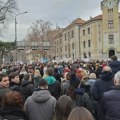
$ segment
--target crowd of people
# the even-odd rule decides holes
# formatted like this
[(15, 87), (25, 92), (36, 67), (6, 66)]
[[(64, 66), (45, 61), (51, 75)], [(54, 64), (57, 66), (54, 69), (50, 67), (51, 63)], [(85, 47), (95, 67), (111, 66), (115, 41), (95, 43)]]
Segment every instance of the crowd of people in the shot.
[(31, 64), (17, 64), (15, 65), (11, 64), (7, 64), (1, 65), (0, 70), (0, 120), (120, 120), (120, 61), (118, 61), (116, 56), (112, 56), (111, 61), (107, 62), (103, 61), (87, 62), (77, 60), (72, 63), (67, 63), (63, 62), (59, 63), (41, 63), (39, 62)]

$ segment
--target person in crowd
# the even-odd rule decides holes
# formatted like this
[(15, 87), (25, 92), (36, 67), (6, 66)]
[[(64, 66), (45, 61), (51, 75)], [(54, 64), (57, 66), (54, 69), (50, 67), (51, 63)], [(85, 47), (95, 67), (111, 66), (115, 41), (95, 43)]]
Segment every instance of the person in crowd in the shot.
[(20, 74), (24, 74), (22, 75), (27, 74), (27, 72), (25, 68), (25, 66), (23, 66), (20, 71)]
[(9, 78), (7, 74), (3, 73), (1, 73), (0, 76), (0, 89), (7, 88), (9, 87)]
[(20, 81), (19, 74), (18, 72), (13, 72), (9, 75), (10, 81), (10, 87), (9, 87), (11, 90), (19, 92), (22, 96), (23, 94), (23, 93), (22, 89), (20, 85)]
[(67, 90), (67, 95), (71, 97), (73, 101), (73, 107), (79, 106), (79, 107), (83, 106), (81, 107), (86, 107), (92, 114), (94, 112), (93, 108), (92, 103), (87, 93), (85, 93), (83, 88), (81, 88), (81, 82), (79, 78), (77, 78), (75, 73), (72, 73), (71, 76), (70, 81), (70, 85), (68, 89)]
[(26, 100), (24, 105), (25, 111), (27, 112), (27, 116), (28, 115), (30, 120), (51, 120), (53, 116), (55, 109), (56, 103), (56, 99), (52, 96), (51, 95), (49, 91), (48, 90), (48, 85), (47, 81), (42, 79), (41, 81), (40, 79), (39, 88), (40, 89), (35, 90), (31, 96), (26, 99), (28, 100)]
[(96, 64), (95, 71), (95, 73), (97, 78), (100, 78), (100, 76), (99, 76), (102, 72), (103, 67), (102, 66), (98, 61)]
[(114, 85), (111, 89), (110, 91), (106, 92), (104, 92), (102, 100), (102, 105), (101, 103), (102, 107), (102, 111), (105, 116), (105, 120), (120, 120), (120, 71), (119, 71), (115, 74), (114, 81)]
[(41, 62), (40, 69), (39, 70), (42, 77), (43, 77), (44, 73), (43, 69), (44, 67), (44, 66)]
[(48, 90), (50, 91), (51, 95), (55, 97), (57, 100), (60, 96), (61, 90), (61, 85), (59, 81), (55, 79), (53, 75), (54, 73), (54, 69), (50, 67), (49, 67), (46, 72), (47, 76), (48, 77), (43, 78), (48, 82)]
[(24, 110), (24, 101), (20, 93), (15, 91), (10, 91), (6, 93), (5, 96), (6, 97), (3, 97), (0, 110), (0, 117), (4, 119), (5, 120), (28, 120), (26, 114)]
[(90, 91), (92, 91), (94, 84), (96, 80), (96, 74), (95, 73), (91, 73), (89, 77), (89, 80), (85, 83), (88, 85), (90, 85)]
[(30, 80), (30, 75), (29, 74), (25, 74), (23, 79), (21, 85), (25, 99), (25, 100), (30, 96), (31, 96), (33, 92), (35, 89), (35, 87), (32, 83), (31, 78)]
[(96, 107), (97, 105), (96, 111), (96, 115), (95, 115), (97, 118), (97, 120), (103, 120), (104, 118), (104, 116), (101, 111), (101, 104), (100, 106), (101, 102), (101, 101), (103, 93), (109, 91), (110, 89), (114, 84), (114, 79), (113, 81), (114, 76), (110, 67), (109, 66), (105, 66), (103, 69), (99, 79), (95, 81), (95, 83), (93, 87), (92, 92), (93, 99), (97, 102)]
[(76, 72), (77, 79), (78, 77), (81, 81), (81, 85), (80, 83), (81, 88), (83, 88), (86, 93), (88, 93), (89, 96), (90, 94), (90, 85), (87, 85), (86, 82), (88, 81), (89, 77), (89, 76), (86, 70), (82, 68), (78, 68)]
[(111, 67), (113, 74), (116, 74), (119, 70), (120, 72), (120, 61), (117, 60), (117, 56), (113, 55), (112, 57), (111, 55), (111, 60), (112, 60), (109, 65)]
[(73, 105), (72, 99), (68, 96), (64, 95), (60, 97), (57, 102), (56, 105), (55, 113), (54, 120), (67, 120), (70, 113), (72, 109)]
[(57, 67), (55, 67), (54, 70), (54, 76), (56, 79), (57, 80), (61, 83), (61, 79), (62, 75)]
[(65, 65), (64, 71), (64, 75), (66, 72), (71, 72), (71, 69), (67, 66), (69, 65)]
[(33, 78), (35, 87), (38, 88), (39, 87), (39, 83), (41, 78), (41, 75), (39, 70), (35, 70), (34, 73), (34, 77)]
[(86, 108), (82, 107), (77, 107), (73, 109), (70, 114), (68, 118), (68, 120), (94, 120), (93, 116), (92, 115)]
[(9, 86), (9, 78), (7, 74), (3, 73), (1, 73), (0, 76), (0, 108), (1, 106), (1, 101), (4, 96), (6, 93), (6, 92), (10, 91)]
[(65, 77), (61, 84), (61, 95), (66, 94), (66, 90), (68, 89), (70, 85), (70, 71), (69, 73), (67, 72), (66, 71)]
[(102, 94), (105, 92), (109, 91), (110, 89), (114, 84), (114, 79), (113, 81), (114, 76), (110, 67), (109, 66), (105, 66), (102, 71), (101, 76), (100, 74), (100, 79), (96, 80), (94, 86), (93, 87), (92, 94), (94, 98), (96, 101), (100, 101), (102, 97)]

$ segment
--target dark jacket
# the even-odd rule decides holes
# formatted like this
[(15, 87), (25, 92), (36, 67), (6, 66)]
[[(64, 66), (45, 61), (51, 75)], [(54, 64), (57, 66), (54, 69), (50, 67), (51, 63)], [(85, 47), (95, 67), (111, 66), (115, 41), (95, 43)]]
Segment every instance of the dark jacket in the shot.
[(26, 115), (24, 111), (23, 111), (19, 108), (17, 106), (15, 107), (11, 106), (7, 106), (0, 109), (0, 117), (7, 120), (28, 120)]
[(106, 71), (102, 72), (102, 74), (100, 75), (100, 79), (96, 80), (94, 85), (92, 91), (93, 98), (97, 101), (100, 101), (102, 97), (102, 94), (105, 92), (109, 91), (110, 89), (114, 84), (113, 77), (114, 77), (113, 73), (108, 71)]
[(35, 88), (36, 87), (32, 84), (33, 83), (27, 80), (23, 80), (21, 84), (23, 92), (25, 99), (26, 99), (30, 96), (31, 96)]
[(112, 87), (110, 91), (106, 92), (103, 94), (102, 105), (102, 110), (105, 116), (105, 120), (120, 120), (120, 86), (115, 86), (113, 87)]
[(48, 83), (48, 90), (50, 91), (51, 95), (55, 97), (57, 100), (60, 96), (61, 90), (61, 86), (60, 82), (56, 80), (53, 76), (46, 76), (48, 77), (44, 78)]
[(24, 97), (23, 91), (21, 85), (17, 83), (12, 82), (11, 81), (10, 86), (9, 88), (13, 91), (19, 92), (21, 95), (24, 101), (25, 99), (25, 95)]
[(77, 88), (76, 90), (75, 88), (76, 100), (75, 99), (76, 106), (82, 107), (81, 106), (86, 108), (87, 109), (93, 114), (93, 110), (94, 112), (93, 108), (92, 103), (87, 93), (85, 93), (83, 88)]
[(92, 94), (94, 101), (95, 99), (94, 103), (95, 101), (94, 108), (96, 108), (95, 113), (96, 111), (95, 116), (97, 116), (97, 120), (104, 120), (104, 116), (101, 110), (101, 101), (103, 93), (109, 91), (110, 89), (114, 84), (113, 77), (114, 77), (113, 73), (108, 71), (106, 71), (102, 72), (102, 74), (100, 75), (100, 79), (96, 80), (92, 90)]
[(10, 87), (9, 87), (11, 90), (19, 92), (22, 96), (23, 94), (23, 92), (21, 87), (19, 83), (17, 83), (11, 82), (10, 85)]
[(111, 68), (113, 73), (116, 74), (119, 70), (120, 72), (120, 61), (112, 61), (112, 63), (111, 61), (109, 65)]
[(74, 87), (70, 86), (67, 90), (67, 95), (71, 97), (73, 101), (73, 107), (79, 106), (80, 107), (84, 107), (90, 111), (92, 113), (93, 113), (93, 109), (91, 101), (87, 93), (85, 93), (83, 88), (80, 88), (74, 89)]
[(7, 92), (11, 91), (11, 89), (7, 88), (0, 88), (0, 108), (1, 106), (1, 101), (3, 97), (4, 97)]

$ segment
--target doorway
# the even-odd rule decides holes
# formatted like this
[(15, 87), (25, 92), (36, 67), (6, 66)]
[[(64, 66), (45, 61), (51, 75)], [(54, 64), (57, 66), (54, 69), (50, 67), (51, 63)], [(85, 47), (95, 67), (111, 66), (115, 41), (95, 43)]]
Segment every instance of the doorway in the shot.
[(110, 50), (109, 53), (109, 58), (111, 58), (111, 56), (115, 55), (115, 51), (114, 50)]

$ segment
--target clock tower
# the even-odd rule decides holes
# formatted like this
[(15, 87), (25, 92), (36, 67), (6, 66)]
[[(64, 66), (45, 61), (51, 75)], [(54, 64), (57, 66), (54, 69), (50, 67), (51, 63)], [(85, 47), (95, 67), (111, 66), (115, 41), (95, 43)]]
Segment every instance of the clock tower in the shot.
[(102, 24), (103, 30), (102, 28), (103, 40), (103, 59), (109, 58), (113, 55), (119, 56), (117, 57), (120, 58), (120, 31), (119, 16), (119, 11), (118, 13), (119, 5), (119, 0), (103, 0), (101, 3), (102, 17)]

